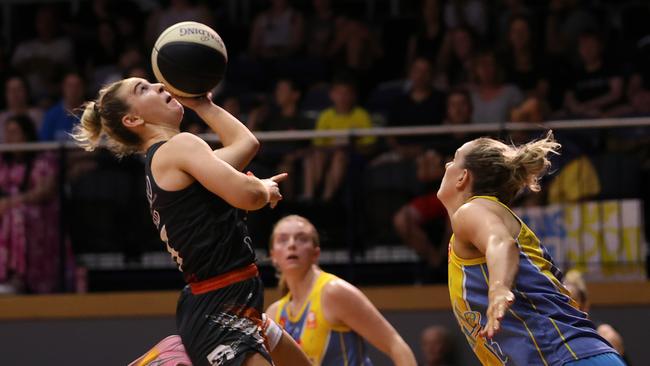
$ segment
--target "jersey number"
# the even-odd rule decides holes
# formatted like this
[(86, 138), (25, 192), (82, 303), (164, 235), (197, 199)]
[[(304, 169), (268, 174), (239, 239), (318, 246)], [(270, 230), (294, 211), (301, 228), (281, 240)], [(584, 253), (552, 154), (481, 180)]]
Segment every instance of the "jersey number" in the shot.
[(173, 248), (169, 245), (168, 238), (165, 225), (163, 225), (160, 232), (160, 236), (161, 240), (165, 243), (167, 251), (171, 254), (172, 258), (177, 265), (179, 270), (182, 272), (182, 268), (183, 260), (179, 253)]

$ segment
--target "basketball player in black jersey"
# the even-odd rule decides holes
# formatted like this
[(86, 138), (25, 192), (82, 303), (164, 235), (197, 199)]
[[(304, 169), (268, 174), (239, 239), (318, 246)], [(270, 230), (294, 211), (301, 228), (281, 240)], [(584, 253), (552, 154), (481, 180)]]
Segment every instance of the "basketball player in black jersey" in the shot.
[[(270, 365), (272, 356), (277, 365), (308, 365), (309, 361), (292, 339), (275, 325), (262, 317), (263, 287), (255, 265), (255, 257), (241, 210), (256, 210), (268, 205), (274, 207), (281, 198), (277, 182), (287, 177), (284, 173), (264, 180), (241, 172), (258, 151), (259, 143), (252, 133), (239, 121), (223, 109), (213, 104), (207, 96), (196, 98), (175, 98), (166, 91), (162, 84), (152, 84), (141, 78), (129, 78), (103, 87), (95, 101), (86, 103), (80, 124), (76, 126), (73, 136), (82, 147), (92, 151), (105, 139), (108, 148), (118, 156), (140, 152), (146, 155), (146, 189), (153, 220), (167, 249), (183, 274), (188, 285), (182, 291), (177, 308), (176, 323), (184, 346), (194, 365)], [(220, 138), (223, 147), (213, 151), (207, 143), (197, 136), (178, 131), (184, 110), (183, 105), (194, 110)]]

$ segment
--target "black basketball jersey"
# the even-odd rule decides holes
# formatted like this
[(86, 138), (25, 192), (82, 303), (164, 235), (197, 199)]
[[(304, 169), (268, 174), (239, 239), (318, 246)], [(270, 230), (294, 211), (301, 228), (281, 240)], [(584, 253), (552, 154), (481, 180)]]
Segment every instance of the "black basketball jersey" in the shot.
[(255, 255), (251, 246), (252, 242), (243, 219), (245, 214), (205, 188), (197, 181), (180, 191), (167, 191), (160, 188), (156, 183), (151, 170), (152, 159), (157, 150), (166, 141), (161, 141), (151, 146), (146, 152), (145, 173), (147, 196), (153, 221), (168, 251), (182, 272), (187, 282), (200, 281), (255, 262)]

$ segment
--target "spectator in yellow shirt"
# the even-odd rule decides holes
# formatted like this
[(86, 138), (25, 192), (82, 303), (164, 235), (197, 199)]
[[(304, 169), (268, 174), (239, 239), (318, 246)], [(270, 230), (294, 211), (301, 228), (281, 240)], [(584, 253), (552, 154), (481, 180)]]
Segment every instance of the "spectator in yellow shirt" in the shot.
[[(317, 187), (323, 183), (321, 199), (326, 202), (331, 200), (337, 193), (343, 180), (348, 164), (348, 157), (345, 147), (347, 138), (322, 137), (314, 139), (313, 143), (315, 148), (306, 161), (304, 172), (304, 198), (310, 200), (314, 198)], [(354, 83), (348, 80), (338, 79), (332, 82), (330, 90), (330, 96), (333, 106), (321, 112), (316, 125), (316, 131), (331, 130), (363, 129), (372, 127), (370, 116), (366, 110), (356, 104), (356, 87)], [(371, 136), (366, 136), (355, 139), (355, 147), (366, 150), (375, 143), (377, 137)]]

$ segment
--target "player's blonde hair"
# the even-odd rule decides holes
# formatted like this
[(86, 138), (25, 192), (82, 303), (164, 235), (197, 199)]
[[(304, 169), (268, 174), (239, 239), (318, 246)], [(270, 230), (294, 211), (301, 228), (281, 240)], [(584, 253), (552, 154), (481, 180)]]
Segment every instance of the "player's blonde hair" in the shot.
[(500, 141), (485, 137), (474, 140), (471, 149), (464, 158), (464, 165), (473, 175), (472, 191), (473, 195), (485, 195), (494, 196), (506, 204), (510, 203), (522, 189), (526, 188), (536, 192), (540, 190), (539, 179), (551, 165), (548, 157), (549, 153), (557, 154), (561, 145), (555, 141), (552, 131), (549, 131), (544, 138), (518, 146), (509, 146)]
[(82, 148), (88, 151), (94, 151), (104, 140), (108, 149), (117, 156), (121, 157), (138, 152), (142, 142), (141, 138), (134, 132), (130, 130), (122, 123), (122, 119), (130, 110), (130, 106), (118, 93), (125, 80), (120, 80), (104, 86), (99, 92), (96, 100), (87, 102), (83, 106), (83, 113), (78, 124), (73, 129), (72, 136)]

